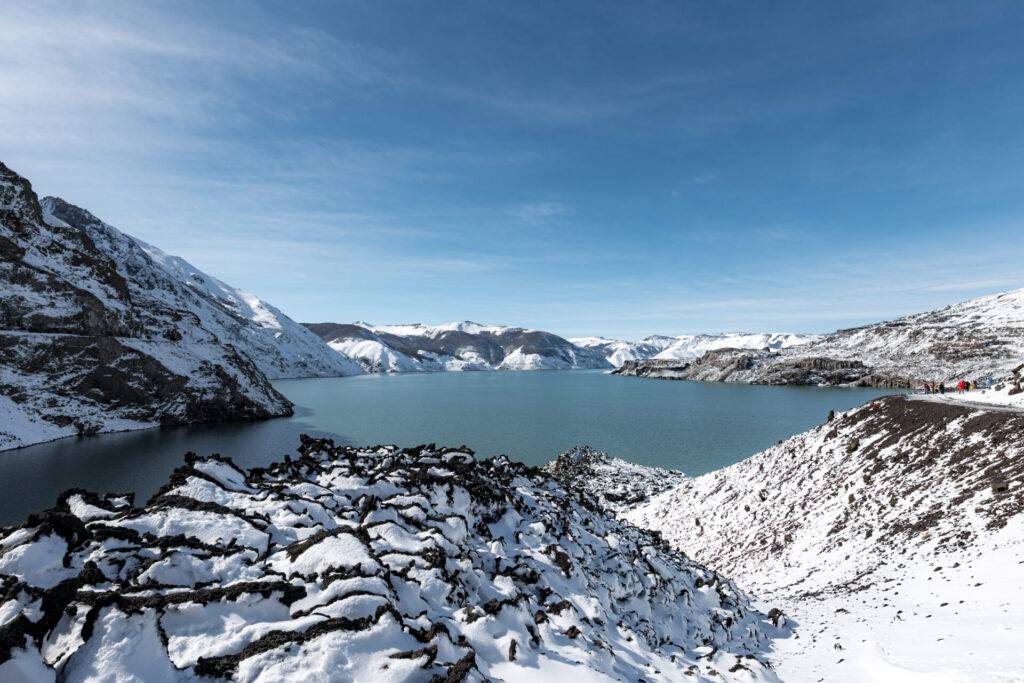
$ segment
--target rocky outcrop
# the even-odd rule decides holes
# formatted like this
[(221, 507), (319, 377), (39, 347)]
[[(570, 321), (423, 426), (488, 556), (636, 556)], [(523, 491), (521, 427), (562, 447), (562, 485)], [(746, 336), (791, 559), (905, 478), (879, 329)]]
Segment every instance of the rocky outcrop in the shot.
[(615, 513), (627, 511), (645, 502), (654, 496), (689, 480), (688, 476), (678, 471), (642, 466), (610, 456), (606, 453), (592, 449), (588, 446), (577, 446), (557, 456), (556, 460), (544, 465), (541, 469), (566, 485), (586, 492), (598, 499), (605, 508)]
[(205, 421), (253, 419), (291, 414), (291, 404), (273, 388), (251, 360), (217, 338), (192, 311), (176, 308), (124, 273), (87, 232), (64, 223), (48, 223), (29, 182), (0, 163), (0, 239), (5, 257), (0, 263), (0, 284), (4, 292), (0, 307), (0, 450), (75, 434)]
[(919, 383), (917, 379), (888, 374), (874, 369), (859, 360), (847, 360), (823, 357), (787, 357), (767, 351), (753, 351), (742, 349), (721, 349), (710, 351), (693, 361), (662, 360), (655, 359), (627, 361), (612, 374), (662, 379), (726, 382), (741, 382), (764, 385), (850, 386), (900, 388), (915, 386)]
[(536, 470), (501, 458), (477, 462), (467, 449), (377, 447), (361, 451), (303, 437), (299, 458), (244, 472), (225, 459), (190, 457), (148, 504), (136, 508), (129, 497), (66, 491), (54, 509), (33, 516), (21, 527), (0, 529), (0, 678), (77, 680), (97, 671), (110, 678), (141, 680), (223, 678), (243, 681), (320, 679), (449, 681), (586, 679), (645, 680), (778, 680), (764, 659), (775, 638), (789, 635), (784, 616), (759, 612), (730, 581), (669, 549), (657, 536), (620, 523), (601, 511), (592, 497)]

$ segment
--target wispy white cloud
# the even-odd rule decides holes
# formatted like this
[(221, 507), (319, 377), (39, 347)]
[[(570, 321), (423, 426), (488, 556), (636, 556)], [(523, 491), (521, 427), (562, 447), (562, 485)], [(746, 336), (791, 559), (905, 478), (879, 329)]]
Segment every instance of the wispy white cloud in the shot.
[(1024, 277), (1016, 277), (1014, 278), (1005, 278), (985, 280), (963, 281), (947, 283), (943, 283), (922, 287), (921, 286), (920, 291), (929, 292), (949, 292), (987, 290), (995, 291), (1001, 289), (1018, 287), (1024, 285)]
[(542, 201), (523, 204), (513, 208), (510, 212), (513, 216), (526, 223), (533, 226), (541, 226), (561, 224), (575, 216), (576, 211), (574, 205), (570, 203), (557, 201)]
[[(387, 87), (390, 56), (375, 48), (342, 41), (333, 36), (307, 27), (274, 26), (274, 30), (242, 31), (229, 26), (200, 22), (189, 12), (125, 2), (79, 3), (15, 0), (4, 5), (4, 36), (0, 43), (0, 142), (7, 150), (34, 147), (40, 154), (58, 148), (66, 155), (102, 151), (134, 157), (171, 151), (181, 154), (204, 147), (212, 131), (223, 126), (246, 126), (265, 114), (287, 117), (294, 103), (287, 96), (302, 88), (347, 84), (353, 88), (376, 84)], [(278, 87), (282, 96), (277, 101), (252, 99), (252, 89)]]

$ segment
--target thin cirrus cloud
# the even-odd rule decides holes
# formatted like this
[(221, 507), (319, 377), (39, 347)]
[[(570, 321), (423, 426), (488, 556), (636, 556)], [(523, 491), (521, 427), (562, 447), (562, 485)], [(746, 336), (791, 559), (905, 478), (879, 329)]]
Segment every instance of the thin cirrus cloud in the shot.
[(542, 226), (561, 223), (575, 216), (575, 207), (570, 203), (554, 201), (543, 201), (523, 204), (511, 210), (512, 215), (529, 225)]

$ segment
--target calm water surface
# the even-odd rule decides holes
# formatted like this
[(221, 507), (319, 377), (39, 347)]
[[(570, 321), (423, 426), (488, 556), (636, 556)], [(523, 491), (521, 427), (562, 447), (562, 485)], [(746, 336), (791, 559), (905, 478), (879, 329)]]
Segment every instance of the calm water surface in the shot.
[(188, 451), (229, 455), (241, 466), (265, 465), (296, 449), (300, 433), (334, 438), (337, 444), (468, 445), (481, 457), (503, 454), (535, 466), (580, 443), (641, 464), (677, 469), (696, 476), (731, 464), (824, 421), (829, 410), (846, 410), (892, 390), (784, 387), (651, 380), (607, 375), (597, 371), (539, 371), (535, 372), (468, 372), (277, 381), (274, 386), (296, 404), (296, 416), (259, 422), (168, 428), (63, 440), (19, 450), (0, 452), (0, 524), (20, 523), (29, 513), (51, 506), (60, 492), (73, 486), (103, 492), (137, 492), (139, 503), (156, 491)]

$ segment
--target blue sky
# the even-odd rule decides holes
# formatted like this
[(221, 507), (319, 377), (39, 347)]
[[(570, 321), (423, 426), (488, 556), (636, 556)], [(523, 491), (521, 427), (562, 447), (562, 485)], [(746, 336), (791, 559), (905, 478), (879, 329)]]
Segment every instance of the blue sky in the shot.
[(61, 195), (114, 225), (270, 301), (299, 321), (442, 322), (463, 319), (624, 338), (706, 331), (830, 331), (1024, 285), (1024, 3), (875, 2), (837, 3), (644, 2), (630, 3), (367, 2), (61, 3), (6, 1), (0, 49), (0, 160), (30, 178), (40, 193)]

